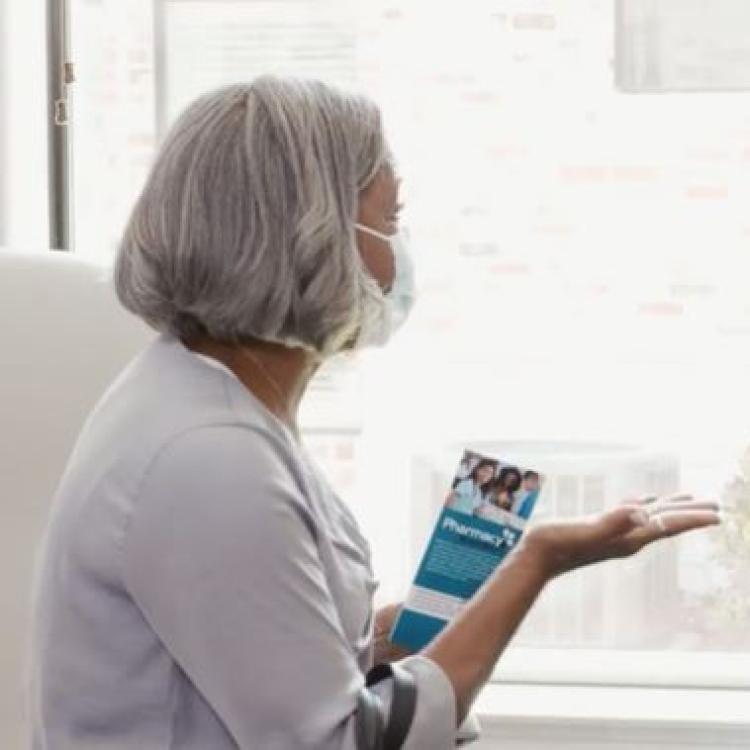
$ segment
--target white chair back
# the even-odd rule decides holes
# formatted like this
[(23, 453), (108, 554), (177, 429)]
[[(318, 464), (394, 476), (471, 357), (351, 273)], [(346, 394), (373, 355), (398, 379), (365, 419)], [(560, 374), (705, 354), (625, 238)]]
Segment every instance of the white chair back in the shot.
[(107, 270), (60, 252), (16, 252), (0, 248), (0, 502), (3, 506), (0, 521), (0, 748), (20, 748), (29, 746), (26, 712), (26, 680), (32, 573), (37, 549), (54, 491), (83, 420), (106, 387), (128, 360), (152, 338), (152, 331), (118, 305)]

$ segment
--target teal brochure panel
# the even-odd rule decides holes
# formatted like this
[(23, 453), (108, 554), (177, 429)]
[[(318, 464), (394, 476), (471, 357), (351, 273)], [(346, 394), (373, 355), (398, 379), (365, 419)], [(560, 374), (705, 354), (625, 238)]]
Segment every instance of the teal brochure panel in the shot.
[(544, 480), (539, 473), (501, 460), (466, 451), (463, 456), (405, 602), (392, 628), (390, 641), (416, 652), (429, 643), (475, 593), (518, 543), (539, 496)]

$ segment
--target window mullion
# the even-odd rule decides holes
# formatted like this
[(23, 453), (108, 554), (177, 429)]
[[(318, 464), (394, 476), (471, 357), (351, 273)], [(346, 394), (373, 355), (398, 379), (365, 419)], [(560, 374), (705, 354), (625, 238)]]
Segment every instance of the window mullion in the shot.
[(48, 161), (49, 183), (48, 191), (50, 247), (61, 250), (71, 250), (71, 189), (70, 125), (68, 89), (73, 80), (73, 69), (69, 53), (68, 0), (47, 0), (48, 121)]

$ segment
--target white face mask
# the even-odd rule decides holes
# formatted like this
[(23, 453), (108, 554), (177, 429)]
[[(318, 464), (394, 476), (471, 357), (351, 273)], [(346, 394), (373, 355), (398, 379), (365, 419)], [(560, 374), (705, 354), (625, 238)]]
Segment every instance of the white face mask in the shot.
[(357, 338), (356, 347), (383, 346), (390, 338), (405, 322), (414, 304), (416, 296), (413, 262), (407, 247), (408, 235), (404, 228), (392, 235), (386, 235), (362, 224), (356, 223), (356, 228), (389, 243), (394, 258), (394, 277), (390, 290), (384, 294), (385, 306), (385, 314), (364, 322)]

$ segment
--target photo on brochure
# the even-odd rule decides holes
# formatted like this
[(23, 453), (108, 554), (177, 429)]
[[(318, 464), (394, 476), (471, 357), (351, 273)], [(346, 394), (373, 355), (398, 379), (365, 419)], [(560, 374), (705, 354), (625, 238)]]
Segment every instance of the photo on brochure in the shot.
[(490, 521), (519, 528), (529, 519), (540, 494), (543, 480), (539, 472), (466, 450), (460, 461), (450, 489), (445, 500), (445, 507)]

